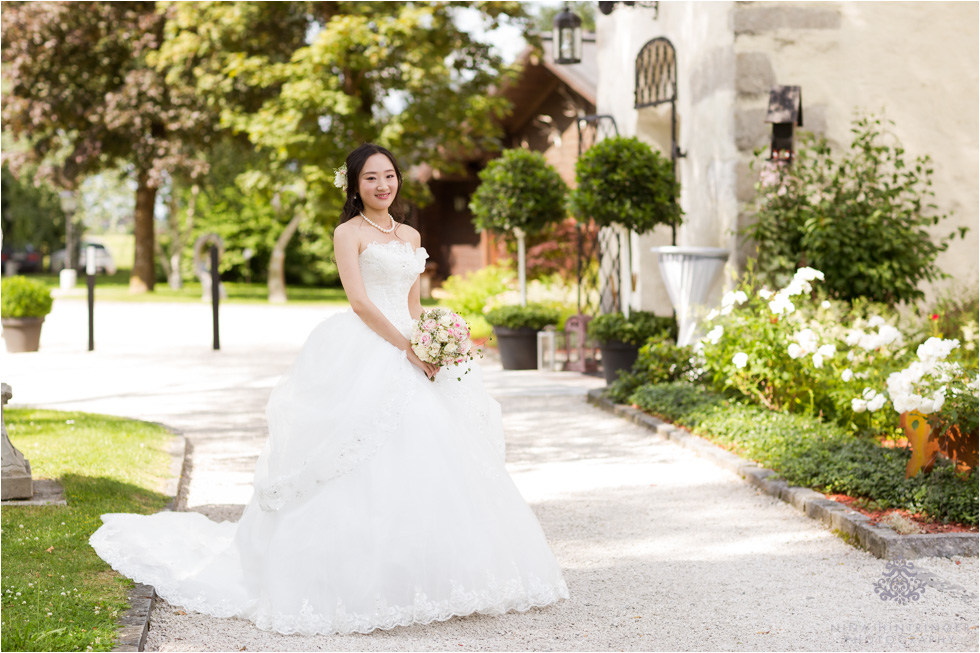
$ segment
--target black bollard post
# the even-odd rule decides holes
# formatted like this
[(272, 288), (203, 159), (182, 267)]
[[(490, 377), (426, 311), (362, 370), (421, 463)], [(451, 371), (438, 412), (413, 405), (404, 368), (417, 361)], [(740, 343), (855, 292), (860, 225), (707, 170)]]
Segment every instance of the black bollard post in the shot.
[(211, 289), (213, 312), (213, 350), (220, 350), (219, 325), (220, 274), (218, 270), (219, 258), (218, 249), (216, 245), (212, 245), (210, 252), (211, 264)]
[(95, 247), (89, 246), (86, 253), (86, 268), (87, 290), (88, 316), (88, 351), (94, 351), (94, 297), (96, 266)]

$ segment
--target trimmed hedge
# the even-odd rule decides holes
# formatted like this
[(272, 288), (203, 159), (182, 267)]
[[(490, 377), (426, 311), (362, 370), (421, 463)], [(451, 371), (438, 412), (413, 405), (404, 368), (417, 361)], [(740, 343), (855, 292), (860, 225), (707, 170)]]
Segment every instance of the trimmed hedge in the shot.
[(954, 465), (945, 459), (938, 460), (932, 472), (905, 479), (905, 469), (911, 453), (906, 449), (883, 447), (871, 440), (853, 437), (834, 424), (823, 423), (807, 416), (775, 412), (756, 406), (738, 403), (700, 387), (682, 382), (665, 384), (648, 384), (637, 389), (627, 400), (648, 412), (678, 424), (774, 471), (792, 485), (807, 487), (826, 493), (840, 493), (874, 500), (882, 509), (897, 508), (925, 514), (940, 522), (978, 523), (978, 481), (976, 469), (965, 475), (956, 475)]
[(22, 276), (5, 277), (0, 283), (0, 318), (42, 318), (51, 312), (53, 301), (50, 291), (46, 285), (39, 281)]
[(532, 303), (525, 306), (502, 306), (486, 312), (484, 316), (488, 323), (492, 325), (511, 329), (530, 328), (539, 331), (550, 325), (555, 325), (559, 322), (561, 315), (559, 310), (545, 305)]

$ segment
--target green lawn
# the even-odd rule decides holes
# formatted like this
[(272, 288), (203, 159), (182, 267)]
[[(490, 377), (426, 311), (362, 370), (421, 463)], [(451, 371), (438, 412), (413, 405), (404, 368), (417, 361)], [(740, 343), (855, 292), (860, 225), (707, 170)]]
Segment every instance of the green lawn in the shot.
[(164, 508), (169, 498), (158, 490), (170, 472), (169, 445), (173, 436), (161, 426), (114, 417), (73, 412), (24, 409), (4, 410), (8, 433), (13, 443), (30, 461), (34, 478), (59, 478), (65, 489), (68, 506), (5, 506), (2, 511), (2, 650), (7, 651), (109, 651), (114, 645), (118, 616), (128, 608), (127, 591), (133, 583), (117, 574), (89, 547), (88, 538), (101, 524), (100, 514), (112, 512), (155, 513)]
[[(202, 294), (201, 286), (198, 282), (184, 284), (181, 290), (173, 290), (165, 283), (157, 283), (153, 292), (142, 294), (134, 294), (129, 292), (129, 270), (120, 270), (114, 275), (98, 275), (96, 283), (96, 300), (136, 302), (177, 302), (200, 303)], [(324, 304), (347, 305), (346, 296), (342, 288), (331, 288), (291, 286), (287, 288), (288, 303), (294, 305)], [(249, 304), (268, 304), (268, 293), (266, 284), (254, 283), (229, 282), (224, 284), (228, 296), (222, 303)], [(51, 289), (59, 288), (59, 275), (44, 273), (29, 276), (44, 283)], [(78, 282), (79, 294), (58, 298), (84, 300), (85, 278), (80, 276)], [(433, 299), (422, 299), (423, 306), (435, 306), (439, 303)]]
[[(130, 274), (128, 270), (120, 270), (114, 275), (97, 275), (96, 280), (96, 300), (140, 302), (201, 302), (202, 292), (200, 282), (187, 283), (179, 290), (173, 290), (165, 283), (156, 283), (153, 293), (135, 294), (129, 292), (129, 280)], [(287, 287), (288, 301), (292, 304), (328, 303), (347, 304), (346, 296), (342, 288), (296, 287)], [(224, 284), (227, 294), (226, 303), (267, 303), (268, 292), (266, 284), (252, 283), (228, 282)], [(52, 288), (59, 287), (59, 275), (45, 273), (31, 276)], [(84, 276), (80, 275), (77, 287), (84, 290), (86, 282)]]

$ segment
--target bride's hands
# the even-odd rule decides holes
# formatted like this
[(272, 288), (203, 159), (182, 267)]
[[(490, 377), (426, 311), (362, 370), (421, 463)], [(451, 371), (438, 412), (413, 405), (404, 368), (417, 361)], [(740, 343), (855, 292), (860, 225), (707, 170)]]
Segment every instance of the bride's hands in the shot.
[(409, 362), (417, 367), (430, 379), (434, 378), (440, 369), (440, 367), (434, 364), (423, 362), (410, 347), (406, 352)]

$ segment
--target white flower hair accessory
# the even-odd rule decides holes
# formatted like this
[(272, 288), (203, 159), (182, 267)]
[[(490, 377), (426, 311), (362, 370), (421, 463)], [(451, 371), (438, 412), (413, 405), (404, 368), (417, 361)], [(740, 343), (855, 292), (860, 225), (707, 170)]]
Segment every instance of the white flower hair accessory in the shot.
[(347, 188), (347, 168), (346, 163), (339, 168), (335, 169), (334, 186), (346, 192)]

